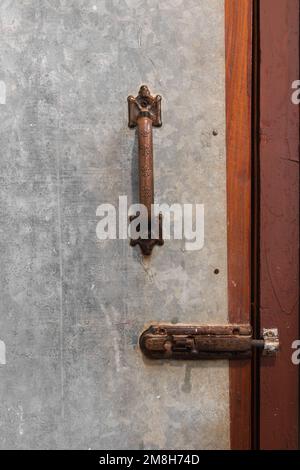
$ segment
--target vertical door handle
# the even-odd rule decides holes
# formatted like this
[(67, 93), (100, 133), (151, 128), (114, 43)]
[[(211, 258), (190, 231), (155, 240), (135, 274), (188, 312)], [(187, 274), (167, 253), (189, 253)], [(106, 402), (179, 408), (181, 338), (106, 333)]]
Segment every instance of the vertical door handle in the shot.
[[(143, 85), (140, 89), (137, 97), (130, 96), (127, 98), (128, 102), (129, 128), (138, 127), (138, 149), (139, 171), (139, 203), (143, 205), (147, 210), (147, 215), (148, 238), (144, 236), (137, 239), (131, 240), (131, 246), (139, 245), (143, 255), (150, 255), (155, 245), (163, 245), (162, 232), (162, 215), (159, 213), (159, 234), (158, 238), (152, 238), (152, 222), (151, 211), (154, 200), (154, 185), (153, 162), (153, 140), (152, 131), (153, 127), (161, 127), (161, 95), (151, 96), (150, 92), (147, 86)], [(132, 220), (141, 214), (138, 214), (130, 218)]]

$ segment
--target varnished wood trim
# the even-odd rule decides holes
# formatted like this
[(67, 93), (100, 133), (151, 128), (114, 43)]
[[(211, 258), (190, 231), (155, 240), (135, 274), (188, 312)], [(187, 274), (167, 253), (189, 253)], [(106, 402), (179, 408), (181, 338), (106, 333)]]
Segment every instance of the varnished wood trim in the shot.
[[(227, 164), (228, 252), (228, 275), (229, 321), (235, 323), (245, 323), (250, 322), (250, 286), (251, 212), (251, 105), (252, 61), (252, 0), (225, 0), (225, 32), (226, 54), (226, 102)], [(231, 449), (249, 449), (251, 445), (251, 361), (238, 361), (230, 365), (230, 407), (231, 429)]]

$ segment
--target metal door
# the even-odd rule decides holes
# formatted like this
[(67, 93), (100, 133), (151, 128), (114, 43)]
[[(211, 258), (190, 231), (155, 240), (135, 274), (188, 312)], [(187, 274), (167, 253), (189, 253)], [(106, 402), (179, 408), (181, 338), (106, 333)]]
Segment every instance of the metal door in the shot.
[[(69, 448), (93, 449), (160, 448), (225, 449), (230, 447), (229, 378), (228, 361), (150, 361), (144, 358), (138, 347), (139, 334), (152, 322), (228, 324), (227, 273), (225, 104), (225, 12), (223, 0), (71, 0), (29, 0), (18, 2), (3, 0), (1, 4), (1, 160), (1, 321), (0, 338), (6, 353), (0, 366), (1, 413), (0, 440), (1, 448)], [(127, 195), (129, 204), (137, 202), (137, 148), (135, 132), (128, 128), (127, 95), (136, 93), (143, 82), (162, 97), (162, 127), (154, 130), (155, 198), (158, 203), (204, 204), (204, 246), (196, 250), (186, 250), (186, 240), (167, 240), (163, 247), (155, 247), (150, 259), (144, 258), (138, 248), (132, 248), (127, 240), (99, 240), (96, 233), (98, 205), (108, 203), (118, 207), (119, 196)]]

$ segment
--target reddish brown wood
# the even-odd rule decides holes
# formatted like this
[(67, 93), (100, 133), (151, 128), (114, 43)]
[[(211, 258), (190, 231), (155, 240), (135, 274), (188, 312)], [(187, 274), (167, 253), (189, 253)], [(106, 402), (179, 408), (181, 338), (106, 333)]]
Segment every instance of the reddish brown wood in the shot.
[[(228, 283), (229, 305), (229, 322), (234, 323), (250, 323), (250, 257), (251, 235), (250, 217), (251, 205), (251, 100), (252, 50), (252, 0), (225, 0), (226, 61), (226, 109), (227, 153), (227, 190), (228, 212)], [(251, 445), (251, 361), (239, 361), (230, 364), (230, 388), (231, 444), (232, 449), (249, 449)]]
[(278, 327), (280, 332), (281, 352), (276, 360), (261, 359), (260, 388), (260, 445), (262, 449), (296, 449), (298, 445), (298, 426), (299, 398), (298, 367), (291, 363), (291, 345), (294, 340), (299, 338), (299, 311), (298, 307), (299, 293), (299, 143), (299, 107), (291, 103), (291, 83), (299, 77), (299, 0), (260, 0), (260, 40), (261, 44), (260, 97), (260, 124), (261, 130), (260, 153), (260, 185), (261, 189), (260, 202), (260, 315), (261, 327)]

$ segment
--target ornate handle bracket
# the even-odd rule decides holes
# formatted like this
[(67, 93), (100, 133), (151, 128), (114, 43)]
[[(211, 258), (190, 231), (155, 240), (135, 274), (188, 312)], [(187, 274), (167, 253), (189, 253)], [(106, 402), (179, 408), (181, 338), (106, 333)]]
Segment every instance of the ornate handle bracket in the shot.
[[(162, 215), (159, 216), (159, 238), (152, 238), (151, 221), (151, 209), (154, 202), (154, 187), (153, 164), (153, 148), (152, 127), (161, 127), (161, 95), (151, 96), (150, 92), (147, 86), (143, 85), (140, 89), (137, 97), (130, 96), (127, 98), (128, 102), (128, 113), (129, 119), (128, 124), (130, 128), (138, 127), (138, 142), (139, 164), (139, 203), (146, 207), (148, 214), (148, 238), (139, 238), (135, 240), (131, 240), (131, 246), (139, 245), (143, 255), (151, 255), (154, 245), (163, 245), (162, 232)], [(131, 220), (139, 215), (131, 217)]]

